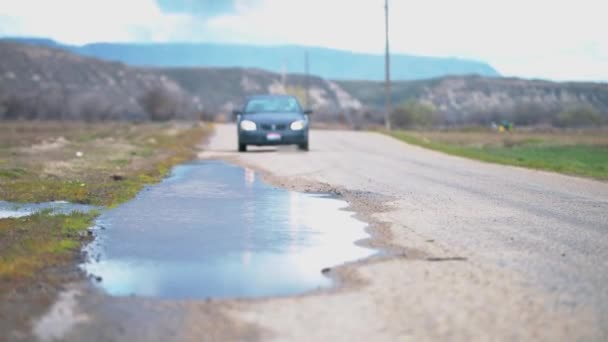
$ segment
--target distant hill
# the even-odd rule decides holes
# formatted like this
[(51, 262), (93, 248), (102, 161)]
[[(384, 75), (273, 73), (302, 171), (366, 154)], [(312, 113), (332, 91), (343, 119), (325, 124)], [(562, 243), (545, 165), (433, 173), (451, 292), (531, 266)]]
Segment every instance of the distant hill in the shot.
[[(245, 96), (260, 93), (288, 93), (298, 96), (304, 103), (306, 78), (302, 75), (285, 75), (285, 83), (281, 75), (263, 70), (235, 68), (226, 69), (208, 68), (175, 68), (167, 69), (130, 67), (118, 62), (109, 62), (82, 56), (42, 44), (24, 44), (8, 40), (0, 40), (0, 118), (63, 119), (145, 119), (153, 117), (155, 111), (150, 106), (159, 107), (168, 116), (178, 118), (198, 118), (205, 114), (210, 119), (221, 113), (226, 114), (241, 104)], [(312, 76), (309, 81), (310, 87), (310, 105), (321, 112), (316, 119), (329, 119), (340, 111), (361, 109), (362, 104), (342, 90), (336, 83)]]
[[(127, 67), (123, 64), (114, 62), (110, 63), (76, 55), (61, 49), (30, 45), (7, 41), (0, 41), (0, 118), (78, 119), (121, 119), (125, 118), (146, 119), (148, 116), (141, 102), (142, 97), (151, 92), (161, 90), (171, 94), (176, 99), (184, 99), (190, 96), (179, 85), (157, 72)], [(192, 110), (183, 108), (178, 113), (185, 115)], [(184, 104), (190, 103), (184, 100)]]
[[(358, 53), (322, 48), (295, 46), (262, 46), (227, 44), (193, 43), (189, 44), (157, 43), (144, 44), (126, 43), (99, 43), (80, 46), (63, 45), (47, 39), (25, 38), (11, 38), (17, 41), (40, 45), (58, 47), (83, 55), (111, 61), (118, 61), (134, 66), (157, 67), (216, 67), (229, 68), (233, 67), (262, 69), (280, 73), (284, 71), (291, 73), (305, 73), (304, 60), (305, 51), (309, 51), (310, 67), (311, 73), (327, 79), (354, 80), (384, 80), (384, 57), (380, 55)], [(392, 77), (396, 80), (426, 79), (450, 75), (464, 75), (473, 74), (485, 76), (499, 76), (498, 72), (487, 63), (457, 58), (443, 58), (395, 54), (392, 58)]]
[[(590, 111), (604, 118), (604, 122), (608, 123), (608, 83), (562, 82), (555, 82), (540, 80), (528, 80), (516, 78), (502, 78), (471, 76), (450, 76), (436, 79), (394, 82), (392, 88), (392, 102), (398, 106), (409, 100), (430, 104), (440, 113), (447, 123), (459, 124), (474, 123), (485, 123), (507, 119), (523, 125), (531, 124), (554, 123), (556, 116), (569, 111)], [(384, 105), (385, 97), (383, 82), (359, 81), (339, 81), (338, 84), (346, 91), (364, 104), (373, 112), (379, 112)]]
[[(183, 89), (200, 99), (204, 105), (205, 111), (228, 112), (236, 106), (240, 105), (245, 97), (249, 95), (264, 93), (274, 93), (281, 94), (288, 93), (299, 98), (301, 103), (306, 106), (306, 75), (292, 74), (285, 75), (284, 84), (281, 75), (263, 70), (255, 69), (229, 68), (168, 68), (157, 70), (180, 85)], [(351, 96), (334, 82), (314, 76), (308, 80), (309, 90), (309, 106), (320, 112), (321, 116), (329, 117), (345, 110), (360, 110), (363, 106), (359, 101)]]

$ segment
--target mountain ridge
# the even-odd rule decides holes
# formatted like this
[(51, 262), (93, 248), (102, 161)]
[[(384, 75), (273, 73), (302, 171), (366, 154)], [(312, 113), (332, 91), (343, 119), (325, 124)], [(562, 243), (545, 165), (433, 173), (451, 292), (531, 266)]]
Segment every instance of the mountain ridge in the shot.
[[(259, 45), (212, 43), (94, 43), (82, 45), (67, 45), (43, 38), (7, 38), (14, 41), (30, 44), (57, 47), (79, 54), (106, 60), (122, 62), (133, 66), (148, 67), (229, 67), (258, 68), (274, 72), (305, 73), (304, 58), (306, 51), (309, 54), (311, 73), (325, 79), (354, 80), (380, 80), (384, 78), (384, 56), (370, 53), (364, 53), (320, 47), (308, 47), (296, 45)], [(499, 76), (498, 72), (485, 62), (453, 57), (441, 57), (419, 56), (408, 54), (392, 54), (392, 77), (396, 80), (424, 79), (450, 75), (476, 74), (486, 76)]]

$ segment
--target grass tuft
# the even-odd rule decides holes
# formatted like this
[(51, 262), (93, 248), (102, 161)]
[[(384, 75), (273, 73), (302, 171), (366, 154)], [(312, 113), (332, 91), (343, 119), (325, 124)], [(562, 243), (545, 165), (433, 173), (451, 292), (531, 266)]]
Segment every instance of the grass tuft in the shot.
[(46, 210), (27, 217), (4, 219), (0, 220), (0, 264), (0, 292), (5, 284), (12, 284), (31, 277), (42, 268), (56, 265), (71, 258), (73, 252), (77, 251), (82, 243), (86, 241), (88, 234), (81, 234), (90, 227), (99, 213), (95, 212), (86, 213), (54, 214), (50, 210)]

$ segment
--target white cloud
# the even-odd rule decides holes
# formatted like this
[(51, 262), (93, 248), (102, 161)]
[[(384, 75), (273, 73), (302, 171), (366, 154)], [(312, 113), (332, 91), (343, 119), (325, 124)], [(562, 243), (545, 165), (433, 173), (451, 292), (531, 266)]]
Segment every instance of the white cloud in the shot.
[(47, 37), (55, 38), (63, 42), (78, 44), (99, 41), (136, 41), (140, 40), (163, 41), (171, 39), (185, 30), (190, 29), (193, 23), (193, 18), (187, 15), (179, 14), (167, 14), (162, 12), (154, 0), (131, 0), (127, 1), (113, 0), (96, 1), (66, 0), (40, 1), (36, 0), (4, 1), (0, 6), (0, 34), (7, 35), (17, 35)]
[[(608, 80), (608, 22), (604, 17), (604, 0), (563, 1), (559, 0), (512, 0), (508, 1), (470, 0), (449, 1), (443, 0), (391, 0), (391, 41), (394, 52), (439, 56), (457, 56), (487, 61), (507, 75), (561, 79)], [(213, 18), (207, 26), (218, 34), (227, 34), (230, 39), (243, 42), (285, 43), (315, 45), (377, 53), (383, 52), (383, 0), (308, 0), (304, 1), (260, 0), (258, 6), (238, 13)]]
[[(426, 53), (436, 55), (453, 55), (475, 58), (489, 61), (507, 75), (561, 79), (608, 79), (608, 38), (605, 34), (608, 30), (608, 22), (603, 19), (604, 1), (595, 0), (563, 1), (539, 0), (535, 1), (521, 0), (499, 1), (465, 0), (447, 3), (427, 0), (413, 11), (409, 18), (396, 23), (398, 39), (403, 39), (399, 48), (416, 53)], [(405, 12), (408, 8), (403, 1), (393, 1), (399, 9)], [(589, 50), (590, 46), (594, 47), (594, 51)]]
[(257, 6), (249, 6), (247, 10), (225, 15), (210, 19), (207, 25), (210, 30), (219, 34), (226, 34), (233, 40), (243, 42), (255, 41), (265, 43), (295, 44), (314, 45), (353, 50), (378, 52), (382, 50), (383, 34), (383, 28), (380, 24), (383, 17), (383, 8), (378, 0), (366, 0), (362, 1), (342, 0), (323, 1), (319, 0), (296, 1), (274, 0), (260, 0)]
[[(50, 37), (66, 42), (79, 43), (98, 41), (143, 41), (206, 40), (264, 44), (301, 44), (377, 53), (383, 53), (383, 6), (384, 0), (236, 0), (236, 13), (214, 17), (205, 22), (201, 19), (184, 13), (176, 14), (163, 13), (154, 0), (104, 1), (62, 0), (47, 1), (31, 0), (8, 0), (0, 2), (0, 35), (22, 35)], [(608, 21), (604, 17), (605, 0), (458, 0), (391, 0), (391, 41), (394, 52), (439, 56), (454, 56), (487, 61), (506, 75), (557, 79), (592, 80), (608, 80)]]

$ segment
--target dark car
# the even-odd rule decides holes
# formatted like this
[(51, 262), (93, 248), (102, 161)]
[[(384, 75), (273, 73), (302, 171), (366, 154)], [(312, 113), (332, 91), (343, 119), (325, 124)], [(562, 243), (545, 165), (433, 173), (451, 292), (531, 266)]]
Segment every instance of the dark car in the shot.
[(296, 97), (285, 95), (259, 95), (247, 98), (246, 102), (242, 110), (233, 112), (237, 116), (238, 150), (242, 152), (246, 151), (248, 145), (264, 146), (269, 145), (297, 145), (300, 150), (309, 151), (309, 116), (313, 111), (303, 110)]

